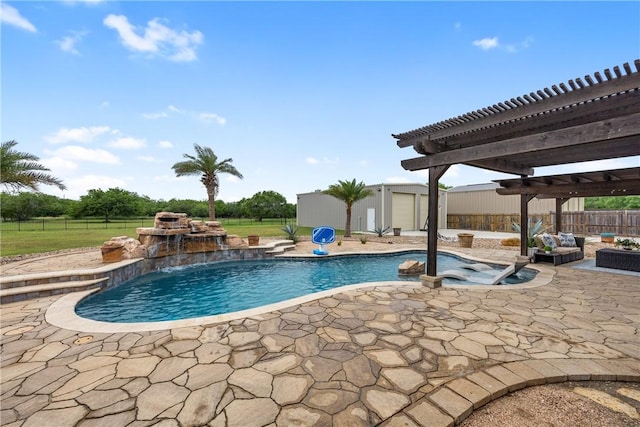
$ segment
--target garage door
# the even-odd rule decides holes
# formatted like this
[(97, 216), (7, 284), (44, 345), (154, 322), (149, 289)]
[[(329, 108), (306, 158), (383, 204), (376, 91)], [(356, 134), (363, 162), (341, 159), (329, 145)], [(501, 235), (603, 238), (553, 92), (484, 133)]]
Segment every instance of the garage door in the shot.
[(392, 193), (392, 227), (394, 228), (399, 227), (405, 230), (415, 230), (415, 194), (397, 193)]
[(420, 229), (424, 229), (428, 228), (426, 223), (428, 218), (428, 196), (426, 195), (421, 195), (420, 198), (420, 219), (419, 223), (420, 225)]

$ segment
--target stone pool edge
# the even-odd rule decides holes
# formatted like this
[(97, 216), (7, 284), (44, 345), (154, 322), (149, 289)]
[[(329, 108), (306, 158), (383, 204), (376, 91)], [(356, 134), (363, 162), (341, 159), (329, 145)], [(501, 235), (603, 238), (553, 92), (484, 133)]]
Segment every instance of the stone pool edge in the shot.
[[(75, 307), (82, 299), (99, 289), (78, 292), (67, 294), (52, 303), (45, 313), (45, 318), (48, 323), (61, 328), (86, 333), (117, 333), (158, 331), (214, 324), (246, 318), (255, 318), (265, 314), (349, 291), (383, 286), (406, 287), (418, 287), (423, 286), (418, 282), (396, 281), (385, 281), (383, 282), (370, 282), (348, 285), (250, 309), (215, 315), (168, 321), (125, 323), (104, 322), (88, 319), (78, 316), (75, 312)], [(551, 282), (556, 271), (548, 267), (529, 264), (526, 268), (537, 270), (535, 278), (528, 282), (520, 284), (491, 286), (487, 285), (467, 285), (443, 284), (443, 288), (479, 290), (506, 291), (533, 288), (543, 286)], [(491, 261), (450, 250), (438, 250), (472, 261), (506, 265), (506, 262)], [(355, 255), (388, 254), (400, 252), (410, 252), (415, 250), (406, 249), (399, 250), (368, 252), (352, 252), (336, 254), (332, 256)], [(286, 257), (296, 257), (316, 258), (319, 256), (299, 255), (276, 256), (275, 258)]]

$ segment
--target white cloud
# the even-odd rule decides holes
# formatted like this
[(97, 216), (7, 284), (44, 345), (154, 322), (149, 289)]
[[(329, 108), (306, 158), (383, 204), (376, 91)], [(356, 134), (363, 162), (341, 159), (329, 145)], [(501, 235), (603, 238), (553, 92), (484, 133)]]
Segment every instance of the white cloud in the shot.
[(61, 128), (55, 133), (45, 137), (45, 140), (51, 143), (56, 144), (71, 142), (78, 142), (87, 143), (92, 141), (96, 137), (111, 131), (111, 128), (107, 126), (95, 126), (91, 127), (67, 128)]
[[(617, 159), (608, 159), (586, 162), (582, 162), (569, 164), (562, 167), (557, 167), (567, 170), (567, 172), (555, 172), (558, 173), (588, 172), (603, 170), (617, 169), (631, 167), (638, 167), (640, 164), (640, 157), (636, 157), (636, 161), (623, 158)], [(536, 173), (537, 177), (542, 174)]]
[(79, 199), (79, 197), (87, 194), (90, 189), (98, 189), (107, 190), (111, 188), (127, 188), (127, 181), (123, 179), (112, 177), (114, 176), (94, 175), (86, 175), (77, 178), (69, 179), (65, 179), (65, 184), (68, 188), (65, 192), (66, 197), (74, 199)]
[(460, 31), (462, 26), (460, 22), (456, 22), (453, 24), (454, 30), (459, 31)]
[(183, 110), (176, 107), (172, 105), (170, 105), (167, 107), (169, 111), (181, 114), (185, 114), (187, 112)]
[(49, 169), (57, 173), (61, 171), (73, 171), (78, 169), (78, 164), (72, 161), (58, 157), (53, 157), (46, 159), (42, 159), (42, 164)]
[(340, 158), (338, 157), (334, 158), (336, 159), (331, 159), (324, 157), (323, 159), (323, 163), (329, 165), (338, 165), (340, 162)]
[(161, 112), (159, 113), (144, 113), (143, 112), (142, 117), (149, 120), (154, 120), (168, 117), (168, 114), (165, 112)]
[(67, 146), (59, 149), (54, 152), (54, 156), (68, 161), (73, 160), (105, 164), (120, 164), (120, 161), (118, 157), (103, 149), (89, 149), (79, 146)]
[(101, 103), (101, 107), (104, 108), (108, 108), (110, 105), (109, 101), (104, 101)]
[(497, 48), (499, 44), (497, 36), (492, 38), (485, 38), (478, 40), (474, 40), (472, 43), (473, 45), (478, 47), (483, 50), (488, 50), (492, 49)]
[(145, 139), (129, 137), (122, 137), (112, 141), (108, 145), (113, 148), (130, 149), (138, 149), (142, 148), (146, 146), (146, 141)]
[(197, 59), (196, 48), (203, 42), (203, 34), (199, 31), (194, 31), (190, 33), (186, 31), (176, 31), (161, 24), (159, 18), (155, 18), (148, 22), (146, 28), (138, 28), (130, 24), (126, 16), (110, 14), (103, 21), (105, 26), (117, 31), (124, 46), (130, 50), (154, 56), (159, 56), (177, 62), (188, 62)]
[(419, 178), (418, 181), (425, 181), (425, 183), (428, 179), (429, 174), (428, 169), (424, 169), (422, 170), (412, 171), (410, 172), (411, 176), (416, 176)]
[[(456, 177), (460, 175), (460, 166), (459, 164), (455, 164), (450, 166), (445, 173), (444, 176), (449, 177)], [(425, 170), (428, 171), (428, 170), (429, 169)], [(428, 177), (428, 172), (427, 175)]]
[(214, 122), (221, 126), (225, 126), (227, 119), (215, 113), (205, 112), (200, 112), (179, 108), (173, 105), (168, 105), (165, 111), (154, 113), (142, 113), (142, 117), (149, 120), (153, 120), (167, 118), (173, 114), (186, 115), (199, 121), (209, 124)]
[(413, 183), (416, 181), (413, 181), (406, 177), (398, 176), (392, 176), (386, 178), (385, 183), (397, 184), (408, 183)]
[(337, 157), (334, 159), (330, 159), (326, 157), (323, 157), (322, 160), (312, 157), (308, 157), (304, 159), (306, 163), (313, 165), (321, 163), (327, 165), (334, 166), (339, 164), (340, 163), (340, 159), (341, 158)]
[(226, 119), (214, 113), (199, 113), (198, 115), (198, 119), (206, 123), (210, 123), (214, 121), (218, 124), (222, 125), (226, 124)]
[(367, 167), (369, 165), (369, 161), (367, 160), (360, 160), (358, 163), (359, 165), (363, 167)]
[(36, 27), (29, 21), (21, 15), (19, 11), (15, 8), (4, 3), (0, 3), (0, 22), (17, 27), (30, 32), (37, 32)]
[(152, 156), (138, 156), (137, 159), (144, 162), (151, 163), (161, 163), (162, 161)]
[(158, 146), (161, 148), (172, 148), (173, 146), (173, 144), (169, 141), (165, 140), (158, 142)]
[(486, 38), (478, 40), (473, 41), (472, 44), (478, 47), (483, 50), (500, 49), (509, 53), (516, 53), (524, 49), (528, 48), (532, 45), (534, 40), (533, 37), (529, 36), (519, 43), (515, 43), (503, 44), (499, 42), (498, 37), (490, 38)]
[(63, 3), (67, 5), (83, 4), (92, 5), (98, 4), (103, 2), (105, 0), (64, 0)]
[(81, 41), (84, 36), (89, 33), (85, 32), (72, 32), (72, 35), (64, 36), (61, 40), (57, 40), (56, 43), (58, 44), (62, 51), (68, 52), (75, 55), (79, 55), (80, 53), (76, 48), (76, 44)]
[(193, 177), (185, 177), (187, 176), (178, 177), (174, 175), (168, 175), (164, 174), (166, 175), (158, 175), (153, 177), (153, 180), (159, 182), (165, 182), (169, 183), (182, 182), (190, 180), (193, 180)]

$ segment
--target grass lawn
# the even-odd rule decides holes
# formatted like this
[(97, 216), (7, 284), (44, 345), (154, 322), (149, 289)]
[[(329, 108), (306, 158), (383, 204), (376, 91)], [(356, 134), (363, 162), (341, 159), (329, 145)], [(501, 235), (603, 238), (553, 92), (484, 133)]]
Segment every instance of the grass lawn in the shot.
[[(0, 239), (0, 256), (8, 256), (46, 252), (67, 249), (101, 246), (105, 242), (116, 236), (126, 236), (137, 238), (136, 225), (126, 228), (118, 228), (110, 229), (99, 228), (84, 230), (80, 229), (41, 231), (2, 231)], [(249, 235), (255, 234), (264, 237), (279, 237), (286, 238), (286, 234), (281, 230), (283, 224), (271, 222), (260, 223), (255, 221), (246, 223), (230, 221), (227, 225), (223, 220), (223, 226), (229, 235), (237, 235), (245, 239)], [(313, 228), (305, 227), (300, 227), (297, 236), (310, 236)]]

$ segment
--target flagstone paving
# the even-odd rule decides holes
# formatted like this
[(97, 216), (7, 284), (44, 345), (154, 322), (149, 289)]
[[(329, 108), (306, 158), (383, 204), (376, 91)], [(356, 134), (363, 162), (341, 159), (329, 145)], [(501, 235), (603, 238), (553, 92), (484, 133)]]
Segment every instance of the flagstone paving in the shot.
[(542, 287), (518, 289), (429, 288), (414, 284), (379, 286), (353, 290), (265, 314), (228, 322), (159, 331), (120, 333), (88, 333), (65, 330), (46, 323), (45, 311), (59, 296), (2, 305), (1, 418), (2, 426), (206, 426), (450, 426), (463, 420), (475, 409), (511, 391), (538, 384), (571, 380), (597, 380), (640, 381), (640, 283), (636, 277), (558, 267), (551, 283)]

